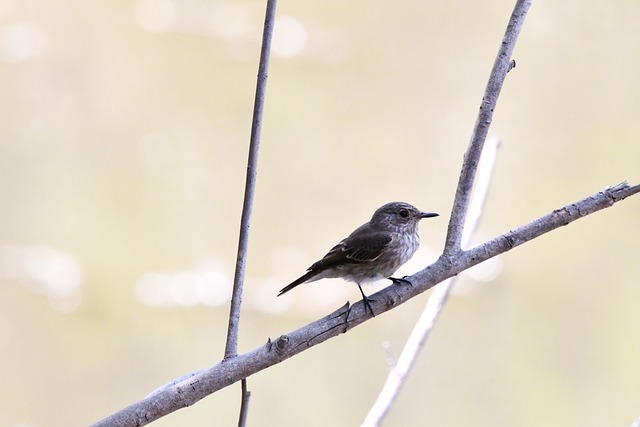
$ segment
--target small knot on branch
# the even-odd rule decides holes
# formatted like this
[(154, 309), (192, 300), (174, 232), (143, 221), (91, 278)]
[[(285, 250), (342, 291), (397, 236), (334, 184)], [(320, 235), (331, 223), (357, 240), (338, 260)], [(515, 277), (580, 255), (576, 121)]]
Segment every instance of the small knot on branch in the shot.
[(280, 355), (284, 354), (289, 344), (290, 340), (288, 336), (286, 335), (281, 335), (275, 342), (275, 344), (273, 348), (275, 349), (276, 354)]

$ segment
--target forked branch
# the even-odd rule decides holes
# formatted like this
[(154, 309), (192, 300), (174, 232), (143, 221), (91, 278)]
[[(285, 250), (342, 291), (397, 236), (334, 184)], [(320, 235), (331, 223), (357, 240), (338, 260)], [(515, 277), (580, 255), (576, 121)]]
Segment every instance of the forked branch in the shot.
[[(531, 0), (518, 0), (504, 38), (481, 106), (481, 110), (465, 160), (455, 198), (450, 225), (443, 253), (437, 261), (409, 278), (412, 284), (389, 286), (374, 295), (371, 304), (377, 315), (397, 307), (441, 282), (471, 267), (555, 229), (610, 206), (640, 191), (640, 185), (630, 186), (625, 182), (558, 209), (519, 228), (508, 232), (469, 250), (463, 250), (461, 246), (462, 234), (477, 166), (488, 129), (504, 78), (512, 66), (511, 53)], [(164, 386), (144, 399), (98, 422), (94, 426), (124, 427), (145, 425), (176, 410), (190, 406), (206, 396), (298, 354), (312, 347), (349, 330), (370, 319), (371, 315), (361, 301), (351, 307), (347, 304), (329, 315), (267, 343), (245, 354), (235, 355), (236, 344), (233, 340), (228, 343), (225, 360), (208, 369), (189, 374)], [(230, 331), (237, 333), (237, 319), (230, 319)]]
[[(352, 306), (346, 321), (347, 304), (333, 313), (265, 344), (251, 351), (196, 373), (181, 381), (175, 382), (144, 399), (96, 423), (96, 427), (124, 427), (145, 425), (172, 412), (192, 405), (206, 396), (298, 354), (351, 329), (370, 319), (371, 315), (365, 309), (361, 301)], [(484, 261), (514, 248), (544, 234), (608, 207), (640, 192), (640, 185), (630, 186), (624, 182), (613, 187), (607, 188), (586, 198), (567, 205), (514, 230), (508, 232), (460, 254), (458, 258), (441, 257), (434, 263), (409, 278), (414, 285), (398, 285), (390, 286), (374, 294), (373, 307), (377, 315), (392, 309), (431, 288), (440, 282)]]

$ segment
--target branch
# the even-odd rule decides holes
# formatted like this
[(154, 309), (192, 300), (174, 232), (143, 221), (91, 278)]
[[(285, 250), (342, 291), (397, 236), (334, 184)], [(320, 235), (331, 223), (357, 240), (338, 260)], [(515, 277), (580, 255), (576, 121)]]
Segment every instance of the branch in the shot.
[[(362, 427), (374, 427), (379, 425), (388, 412), (404, 384), (435, 323), (455, 283), (458, 276), (454, 276), (441, 283), (430, 296), (426, 306), (410, 334), (401, 354), (396, 363), (392, 365), (384, 385), (377, 398), (363, 422)], [(476, 229), (484, 209), (493, 173), (497, 151), (501, 141), (497, 138), (491, 138), (480, 159), (478, 180), (470, 206), (469, 213), (466, 219), (461, 245), (466, 247)]]
[(503, 40), (490, 75), (480, 107), (480, 111), (475, 124), (468, 149), (465, 154), (459, 182), (457, 187), (445, 244), (444, 254), (450, 256), (456, 256), (461, 249), (461, 242), (463, 229), (476, 172), (483, 147), (493, 115), (506, 75), (513, 67), (511, 56), (528, 10), (533, 0), (518, 0), (511, 15)]
[[(333, 313), (279, 338), (249, 352), (221, 362), (213, 367), (198, 372), (183, 380), (161, 388), (146, 398), (96, 423), (95, 427), (117, 427), (142, 426), (172, 412), (192, 405), (206, 396), (298, 354), (312, 347), (349, 330), (372, 318), (361, 301), (351, 307), (347, 304)], [(471, 267), (553, 230), (610, 206), (640, 192), (640, 185), (630, 186), (624, 182), (556, 210), (523, 226), (499, 236), (483, 244), (462, 252), (455, 258), (443, 255), (434, 263), (409, 278), (413, 285), (392, 285), (374, 294), (371, 304), (375, 312), (380, 314), (396, 307), (447, 279), (454, 276)]]
[[(240, 315), (244, 280), (248, 250), (250, 229), (256, 183), (259, 150), (266, 91), (271, 44), (275, 19), (277, 0), (268, 0), (266, 9), (262, 43), (256, 87), (248, 159), (244, 198), (241, 220), (233, 288), (231, 300), (226, 343), (225, 348), (224, 361), (237, 356)], [(247, 388), (247, 380), (243, 377), (241, 390), (242, 394), (238, 427), (244, 427), (246, 423), (250, 398), (250, 393)]]
[(244, 197), (239, 240), (233, 289), (230, 307), (228, 330), (224, 359), (228, 359), (237, 355), (240, 312), (248, 246), (257, 171), (258, 156), (266, 90), (270, 52), (277, 0), (268, 0), (267, 4), (257, 82), (253, 114)]
[(247, 388), (247, 382), (246, 378), (241, 380), (241, 407), (239, 420), (238, 427), (243, 427), (247, 425), (248, 411), (251, 393)]
[[(492, 69), (490, 75), (472, 133), (470, 144), (465, 155), (454, 201), (442, 258), (446, 256), (452, 258), (460, 254), (474, 232), (480, 217), (488, 189), (496, 149), (498, 145), (497, 140), (491, 152), (484, 155), (485, 159), (490, 158), (491, 165), (485, 177), (480, 177), (476, 195), (477, 206), (469, 219), (467, 216), (473, 185), (487, 135), (500, 92), (507, 74), (515, 65), (511, 56), (532, 0), (518, 0), (515, 5)], [(364, 420), (363, 426), (378, 426), (405, 383), (406, 378), (436, 321), (444, 305), (455, 282), (455, 278), (449, 278), (432, 294), (420, 318), (413, 329), (397, 364), (393, 366), (378, 397)]]

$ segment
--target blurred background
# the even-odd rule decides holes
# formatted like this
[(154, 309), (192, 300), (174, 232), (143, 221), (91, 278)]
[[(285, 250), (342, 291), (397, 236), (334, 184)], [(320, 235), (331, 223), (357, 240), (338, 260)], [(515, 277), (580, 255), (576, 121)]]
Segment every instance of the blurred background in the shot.
[[(115, 2), (2, 0), (0, 4), (0, 373), (0, 426), (21, 427), (88, 425), (136, 401), (169, 380), (216, 363), (222, 358), (244, 183), (247, 152), (265, 2), (254, 1), (144, 0)], [(514, 2), (510, 1), (406, 1), (395, 6), (383, 1), (280, 2), (272, 56), (240, 336), (240, 352), (245, 352), (360, 298), (357, 287), (339, 280), (316, 282), (276, 299), (276, 293), (386, 202), (400, 199), (442, 216), (421, 222), (422, 250), (400, 273), (414, 273), (435, 259), (442, 248), (457, 179), (485, 84)], [(459, 284), (385, 425), (492, 426), (627, 426), (640, 415), (640, 197), (636, 196), (523, 246), (460, 277)], [(535, 1), (514, 54), (517, 66), (507, 77), (491, 131), (503, 139), (478, 243), (624, 180), (640, 183), (640, 34), (637, 24), (639, 1)], [(363, 326), (250, 378), (251, 402), (249, 425), (351, 426), (360, 424), (388, 374), (386, 344), (397, 357), (428, 296), (423, 295)], [(154, 423), (158, 426), (236, 425), (240, 387), (235, 385)]]

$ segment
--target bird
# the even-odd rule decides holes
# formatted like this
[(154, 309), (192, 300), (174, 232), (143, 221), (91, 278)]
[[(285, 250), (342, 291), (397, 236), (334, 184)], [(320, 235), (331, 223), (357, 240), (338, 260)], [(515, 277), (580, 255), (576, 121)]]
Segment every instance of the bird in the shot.
[(336, 245), (321, 259), (310, 266), (306, 273), (280, 290), (277, 296), (283, 295), (301, 284), (315, 281), (326, 278), (339, 278), (356, 283), (362, 296), (366, 308), (375, 316), (370, 304), (370, 299), (364, 293), (361, 286), (362, 283), (384, 279), (390, 279), (393, 283), (408, 282), (405, 278), (400, 279), (392, 277), (396, 270), (413, 256), (419, 247), (420, 240), (418, 232), (418, 224), (421, 219), (439, 216), (439, 214), (431, 212), (423, 212), (407, 202), (390, 202), (377, 209), (369, 221), (359, 227)]

